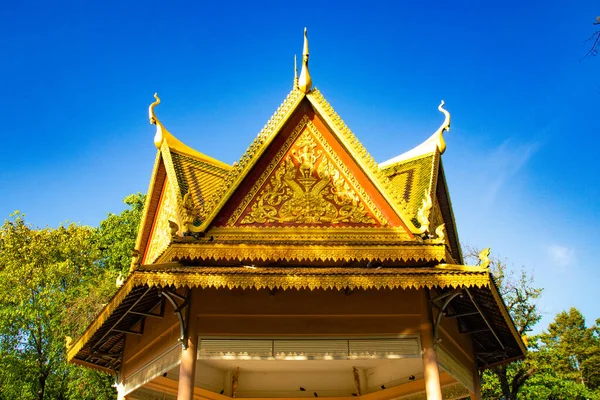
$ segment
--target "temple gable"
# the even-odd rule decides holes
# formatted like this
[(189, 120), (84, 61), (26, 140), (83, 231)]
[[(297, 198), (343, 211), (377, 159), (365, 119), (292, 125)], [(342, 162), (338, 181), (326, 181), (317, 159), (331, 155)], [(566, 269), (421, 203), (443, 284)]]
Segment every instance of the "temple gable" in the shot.
[(367, 191), (345, 164), (342, 158), (348, 158), (347, 154), (338, 154), (329, 143), (327, 139), (311, 121), (306, 114), (279, 149), (270, 152), (275, 154), (267, 167), (249, 189), (228, 219), (225, 226), (333, 226), (378, 227), (387, 225), (388, 221), (371, 198)]

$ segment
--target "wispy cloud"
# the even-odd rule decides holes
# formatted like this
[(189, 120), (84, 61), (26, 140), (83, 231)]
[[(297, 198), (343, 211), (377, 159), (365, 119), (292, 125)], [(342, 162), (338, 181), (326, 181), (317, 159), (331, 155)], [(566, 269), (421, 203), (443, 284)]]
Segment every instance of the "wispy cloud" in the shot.
[(576, 254), (574, 249), (566, 246), (553, 244), (547, 246), (548, 255), (552, 263), (561, 270), (565, 270), (566, 268), (575, 264), (576, 260)]
[(514, 144), (509, 138), (498, 147), (490, 154), (488, 162), (490, 179), (485, 198), (488, 205), (493, 202), (504, 185), (512, 178), (517, 175), (526, 164), (534, 155), (540, 147), (540, 142)]

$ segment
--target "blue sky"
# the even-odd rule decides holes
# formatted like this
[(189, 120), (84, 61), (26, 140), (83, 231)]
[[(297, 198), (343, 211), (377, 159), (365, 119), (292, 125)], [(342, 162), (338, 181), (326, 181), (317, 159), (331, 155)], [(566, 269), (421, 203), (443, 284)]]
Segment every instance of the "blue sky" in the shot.
[(310, 2), (93, 2), (1, 2), (0, 7), (0, 111), (4, 152), (0, 158), (0, 215), (4, 218), (17, 208), (26, 213), (33, 224), (55, 226), (66, 220), (95, 225), (110, 212), (120, 212), (123, 197), (137, 191), (146, 192), (156, 150), (152, 142), (154, 130), (148, 123), (147, 108), (157, 91), (164, 102), (155, 110), (163, 123), (182, 141), (203, 152), (231, 164), (238, 159), (292, 87), (293, 55), (302, 51), (302, 27), (308, 26), (311, 52), (310, 69), (314, 82), (378, 162), (384, 161), (415, 146), (428, 137), (443, 120), (436, 108), (442, 98), (453, 117), (443, 160), (462, 244), (491, 248), (511, 265), (533, 271), (536, 284), (546, 288), (540, 304), (546, 315), (537, 330), (543, 329), (557, 312), (576, 305), (591, 322), (600, 316), (597, 292), (600, 274), (595, 231), (600, 222), (597, 200), (600, 196), (598, 153), (600, 82), (600, 57), (583, 60), (599, 9), (593, 1), (547, 1)]

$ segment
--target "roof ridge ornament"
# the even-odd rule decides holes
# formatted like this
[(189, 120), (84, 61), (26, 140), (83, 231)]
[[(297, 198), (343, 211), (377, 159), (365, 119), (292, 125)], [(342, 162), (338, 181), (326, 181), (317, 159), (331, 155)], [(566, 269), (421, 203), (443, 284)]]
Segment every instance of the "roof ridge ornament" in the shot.
[(298, 77), (297, 62), (297, 58), (295, 53), (294, 55), (294, 78), (293, 89), (298, 89), (298, 84), (299, 82)]
[(445, 115), (445, 119), (440, 128), (436, 131), (432, 137), (436, 137), (437, 141), (437, 146), (441, 154), (443, 154), (446, 148), (446, 145), (443, 137), (443, 133), (450, 130), (450, 125), (451, 117), (449, 112), (442, 107), (446, 104), (443, 99), (437, 109)]
[(305, 26), (304, 31), (304, 41), (301, 71), (298, 84), (298, 89), (304, 93), (308, 93), (312, 86), (312, 80), (310, 76), (308, 67), (309, 51), (308, 47), (307, 30)]
[(154, 93), (154, 97), (156, 100), (150, 104), (148, 112), (149, 114), (149, 120), (151, 125), (156, 125), (157, 129), (154, 138), (154, 144), (159, 150), (161, 146), (164, 139), (162, 123), (158, 119), (154, 111), (155, 106), (161, 103), (161, 101), (157, 93)]
[(446, 149), (446, 144), (443, 135), (444, 132), (450, 130), (450, 125), (451, 117), (449, 112), (443, 108), (445, 104), (444, 100), (441, 100), (438, 110), (445, 115), (445, 119), (439, 128), (427, 139), (419, 145), (397, 156), (379, 164), (379, 168), (386, 168), (392, 165), (412, 159), (433, 153), (437, 150), (442, 155)]

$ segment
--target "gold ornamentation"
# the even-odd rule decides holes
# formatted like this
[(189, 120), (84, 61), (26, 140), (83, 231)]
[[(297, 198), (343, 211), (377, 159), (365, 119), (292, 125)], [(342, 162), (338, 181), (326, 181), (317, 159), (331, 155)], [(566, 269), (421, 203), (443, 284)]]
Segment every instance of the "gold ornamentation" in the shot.
[(445, 223), (443, 223), (440, 225), (435, 229), (436, 239), (437, 240), (442, 243), (445, 243)]
[(429, 217), (432, 206), (432, 198), (428, 193), (427, 196), (423, 199), (422, 204), (417, 213), (416, 217), (415, 217), (420, 226), (418, 232), (418, 233), (422, 234), (428, 231), (430, 222)]
[(65, 345), (67, 350), (68, 350), (72, 347), (73, 343), (73, 341), (72, 337), (68, 336), (65, 336)]
[(443, 137), (443, 133), (450, 130), (450, 113), (446, 110), (443, 107), (445, 103), (443, 99), (437, 109), (445, 115), (445, 120), (432, 137), (435, 137), (437, 141), (436, 143), (441, 155), (443, 154), (446, 148), (445, 141)]
[(489, 268), (490, 261), (489, 256), (490, 252), (490, 248), (485, 248), (480, 252), (478, 256), (479, 260), (479, 266), (482, 268)]
[(337, 132), (338, 136), (348, 149), (353, 157), (380, 192), (400, 217), (407, 227), (414, 233), (420, 233), (418, 228), (412, 223), (401, 207), (403, 196), (395, 191), (390, 181), (382, 170), (380, 169), (378, 164), (368, 152), (316, 87), (307, 96), (315, 108), (331, 127)]
[(143, 262), (147, 264), (154, 262), (158, 257), (168, 246), (172, 240), (172, 230), (171, 221), (177, 221), (176, 208), (177, 201), (170, 181), (167, 179), (164, 184), (162, 197), (160, 205), (160, 209), (157, 214), (152, 231), (152, 235), (149, 240), (149, 244)]
[[(227, 226), (233, 226), (248, 207), (253, 199), (265, 197), (263, 191), (275, 192), (274, 187), (291, 190), (289, 196), (307, 200), (315, 198), (313, 194), (327, 195), (326, 201), (335, 203), (339, 203), (336, 208), (339, 212), (338, 219), (347, 213), (346, 221), (359, 223), (356, 213), (368, 212), (364, 209), (363, 201), (381, 225), (387, 225), (387, 220), (347, 167), (343, 163), (307, 116), (304, 116), (242, 201), (233, 213), (228, 222)], [(252, 207), (262, 208), (266, 214), (273, 213), (274, 204), (264, 204), (264, 198), (262, 206), (254, 203)], [(256, 195), (274, 170), (275, 174), (260, 195)], [(297, 170), (294, 178), (290, 179), (293, 166)], [(267, 199), (276, 202), (281, 200), (275, 196)], [(307, 186), (313, 179), (318, 179), (318, 183)], [(352, 203), (352, 197), (358, 202), (354, 209)], [(317, 141), (322, 150), (314, 150), (317, 146)], [(340, 223), (333, 218), (329, 223)], [(355, 221), (350, 221), (353, 212)], [(278, 219), (282, 216), (274, 214)], [(367, 222), (372, 225), (377, 222)], [(329, 217), (334, 213), (330, 211)], [(289, 152), (288, 157), (283, 158)], [(242, 223), (251, 223), (247, 221)]]
[(304, 93), (308, 93), (312, 86), (312, 80), (309, 73), (308, 65), (309, 55), (307, 34), (307, 30), (308, 29), (304, 28), (304, 42), (303, 51), (302, 66), (298, 85), (298, 89)]
[(169, 220), (168, 222), (169, 224), (170, 234), (172, 239), (176, 239), (179, 238), (179, 227), (177, 223), (173, 221)]
[(154, 138), (154, 143), (157, 149), (161, 149), (160, 148), (164, 139), (164, 128), (162, 124), (158, 119), (155, 114), (154, 109), (156, 105), (160, 104), (160, 99), (157, 93), (154, 94), (155, 101), (149, 105), (149, 118), (150, 124), (156, 125), (157, 129)]
[(258, 196), (249, 213), (241, 220), (242, 224), (274, 222), (301, 224), (343, 223), (374, 224), (377, 223), (369, 214), (359, 197), (340, 173), (324, 154), (322, 149), (317, 149), (317, 144), (308, 129), (304, 130), (286, 158), (269, 182)]
[(316, 245), (282, 244), (269, 245), (248, 243), (240, 244), (218, 243), (207, 243), (182, 244), (172, 243), (157, 262), (167, 262), (188, 259), (207, 260), (212, 258), (216, 260), (235, 260), (268, 261), (276, 260), (313, 262), (318, 261), (358, 261), (362, 260), (395, 261), (435, 261), (440, 262), (451, 259), (451, 255), (447, 250), (445, 245), (436, 244), (398, 246), (373, 244), (369, 245), (343, 244)]
[(307, 227), (285, 226), (279, 227), (267, 226), (253, 227), (249, 226), (219, 227), (212, 228), (207, 232), (207, 236), (212, 236), (215, 242), (253, 242), (257, 243), (274, 242), (300, 242), (362, 244), (371, 243), (397, 245), (413, 245), (414, 241), (404, 228), (359, 226), (355, 227), (324, 225)]
[(260, 156), (271, 142), (277, 133), (288, 119), (293, 111), (304, 97), (304, 93), (298, 90), (293, 89), (286, 98), (243, 155), (239, 161), (235, 164), (219, 189), (217, 189), (211, 199), (205, 204), (204, 213), (202, 216), (203, 222), (200, 227), (203, 231), (216, 215), (221, 208), (229, 199), (239, 184), (247, 174)]
[(200, 218), (203, 213), (203, 208), (200, 206), (196, 206), (189, 190), (183, 197), (181, 206), (179, 208), (179, 212), (181, 219), (182, 225), (182, 229), (184, 234), (188, 232), (200, 232), (199, 227), (196, 225)]
[(294, 78), (293, 89), (298, 89), (298, 77), (297, 66), (297, 62), (296, 55), (294, 55)]
[(459, 287), (491, 287), (489, 275), (486, 271), (471, 273), (454, 272), (442, 273), (434, 269), (417, 268), (409, 269), (402, 268), (376, 271), (362, 269), (344, 273), (344, 269), (329, 272), (321, 269), (298, 268), (295, 274), (290, 274), (289, 269), (283, 268), (278, 271), (267, 269), (272, 273), (264, 274), (260, 273), (261, 269), (251, 269), (224, 267), (209, 273), (202, 273), (207, 267), (187, 267), (183, 270), (170, 266), (168, 271), (163, 272), (138, 270), (134, 271), (79, 339), (67, 350), (67, 360), (71, 361), (117, 309), (135, 287), (145, 285), (167, 287), (165, 286), (210, 288), (275, 289), (289, 290), (296, 289), (334, 289), (338, 290), (353, 289), (407, 289)]
[(120, 272), (116, 279), (115, 283), (116, 287), (117, 288), (121, 287), (124, 284), (125, 278)]

